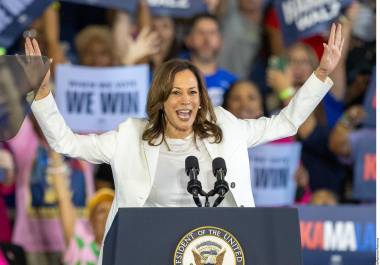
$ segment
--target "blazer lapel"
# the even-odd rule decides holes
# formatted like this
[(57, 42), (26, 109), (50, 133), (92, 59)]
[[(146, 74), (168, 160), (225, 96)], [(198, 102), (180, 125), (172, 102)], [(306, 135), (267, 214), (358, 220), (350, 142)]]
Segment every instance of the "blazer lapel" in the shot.
[[(150, 186), (152, 186), (154, 181), (154, 178), (156, 174), (156, 171), (159, 153), (160, 145), (153, 145), (155, 146), (149, 145), (150, 144), (146, 141), (143, 141), (143, 148), (147, 164), (149, 174), (150, 178)], [(160, 140), (156, 140), (154, 143), (154, 144), (158, 144)]]
[(204, 139), (202, 140), (207, 150), (210, 155), (212, 160), (216, 158), (221, 156), (220, 144), (214, 144), (210, 143), (208, 139)]

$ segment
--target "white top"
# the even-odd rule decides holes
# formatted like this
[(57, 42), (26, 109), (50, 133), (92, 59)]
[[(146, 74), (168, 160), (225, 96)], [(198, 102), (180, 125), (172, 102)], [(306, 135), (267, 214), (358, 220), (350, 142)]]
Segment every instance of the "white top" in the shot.
[[(154, 179), (153, 185), (147, 200), (143, 207), (196, 207), (192, 195), (187, 192), (187, 184), (190, 178), (186, 175), (185, 168), (185, 160), (188, 156), (192, 155), (198, 158), (200, 170), (198, 179), (202, 184), (203, 191), (207, 192), (213, 189), (216, 179), (212, 171), (212, 160), (202, 140), (197, 139), (196, 144), (194, 141), (194, 136), (193, 134), (183, 139), (176, 139), (166, 138), (166, 145), (164, 142), (160, 147), (156, 175)], [(236, 207), (236, 203), (229, 191), (223, 201), (218, 207)], [(214, 201), (217, 197), (217, 195), (209, 198), (211, 207)], [(205, 197), (199, 196), (204, 206)]]

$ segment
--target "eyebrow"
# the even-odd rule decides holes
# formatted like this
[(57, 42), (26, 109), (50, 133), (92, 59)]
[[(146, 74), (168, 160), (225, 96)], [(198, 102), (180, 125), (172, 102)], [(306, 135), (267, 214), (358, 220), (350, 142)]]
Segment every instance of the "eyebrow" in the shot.
[[(173, 86), (173, 90), (174, 88), (181, 89), (185, 89), (187, 88), (184, 88)], [(195, 87), (188, 87), (187, 89), (194, 89), (197, 87), (193, 86)]]

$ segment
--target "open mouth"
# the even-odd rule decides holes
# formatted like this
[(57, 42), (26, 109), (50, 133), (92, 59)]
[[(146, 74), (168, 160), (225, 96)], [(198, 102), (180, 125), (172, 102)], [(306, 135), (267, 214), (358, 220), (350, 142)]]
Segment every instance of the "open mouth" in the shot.
[(176, 113), (178, 118), (183, 121), (188, 121), (190, 119), (192, 112), (191, 110), (177, 110)]

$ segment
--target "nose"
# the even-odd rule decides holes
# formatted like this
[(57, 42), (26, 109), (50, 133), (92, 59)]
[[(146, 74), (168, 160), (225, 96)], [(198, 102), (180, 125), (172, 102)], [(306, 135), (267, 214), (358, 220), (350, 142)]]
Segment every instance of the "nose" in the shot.
[(182, 105), (189, 105), (190, 103), (190, 99), (191, 99), (189, 95), (188, 94), (184, 94), (181, 98), (181, 101)]

